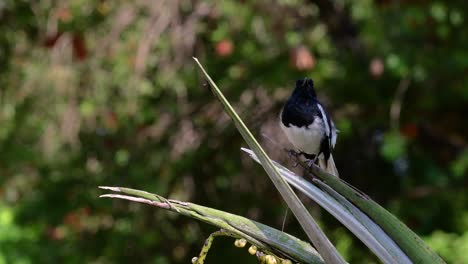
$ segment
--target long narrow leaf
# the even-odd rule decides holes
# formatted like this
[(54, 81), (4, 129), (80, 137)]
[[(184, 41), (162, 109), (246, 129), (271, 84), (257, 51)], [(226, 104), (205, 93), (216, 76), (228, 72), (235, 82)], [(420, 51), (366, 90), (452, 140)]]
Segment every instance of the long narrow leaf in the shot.
[(344, 197), (335, 191), (330, 187), (318, 179), (314, 179), (313, 182), (323, 190), (338, 201), (342, 205), (357, 219), (392, 256), (397, 260), (397, 263), (405, 264), (413, 263), (409, 258), (395, 242), (385, 231), (358, 208), (350, 202)]
[(372, 199), (341, 179), (333, 175), (327, 173), (316, 166), (311, 166), (310, 171), (316, 176), (324, 181), (329, 186), (350, 201), (365, 213), (387, 233), (411, 259), (415, 263), (445, 263), (442, 258), (435, 253), (431, 249), (423, 240), (396, 217), (374, 201)]
[(175, 212), (210, 224), (236, 235), (237, 237), (246, 239), (251, 243), (262, 249), (267, 253), (289, 258), (295, 261), (303, 263), (320, 264), (324, 263), (323, 259), (311, 245), (297, 238), (273, 228), (252, 220), (236, 215), (210, 208), (191, 203), (165, 199), (161, 196), (143, 191), (128, 188), (118, 187), (111, 187), (101, 186), (102, 189), (124, 194), (104, 194), (99, 197), (123, 199), (147, 204)]
[[(275, 161), (274, 164), (289, 183), (302, 192), (317, 203), (323, 208), (331, 214), (354, 234), (384, 263), (396, 263), (407, 264), (412, 263), (406, 255), (382, 229), (374, 223), (363, 213), (338, 193), (330, 194), (333, 190), (328, 190), (325, 192), (310, 182), (292, 172)], [(255, 161), (259, 161), (255, 154), (249, 149), (242, 148), (242, 150), (249, 154)], [(322, 183), (321, 189), (328, 187)]]
[(196, 62), (208, 81), (212, 91), (222, 104), (226, 112), (232, 119), (237, 128), (249, 146), (259, 158), (261, 164), (295, 216), (309, 238), (327, 263), (346, 263), (342, 257), (320, 228), (302, 203), (292, 189), (282, 177), (265, 152), (230, 104), (212, 79), (205, 70), (198, 60), (199, 59), (194, 58), (195, 62)]

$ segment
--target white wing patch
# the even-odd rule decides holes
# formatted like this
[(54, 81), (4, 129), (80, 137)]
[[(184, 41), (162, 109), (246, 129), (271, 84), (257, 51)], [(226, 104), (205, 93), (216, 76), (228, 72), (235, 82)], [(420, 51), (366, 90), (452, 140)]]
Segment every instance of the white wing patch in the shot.
[(338, 130), (336, 128), (332, 120), (331, 123), (332, 127), (331, 134), (331, 140), (332, 148), (334, 148), (336, 143)]
[(325, 128), (325, 134), (328, 136), (330, 136), (330, 129), (327, 116), (323, 108), (320, 103), (317, 103), (317, 105), (321, 113), (323, 120)]
[(331, 149), (329, 150), (333, 149), (336, 143), (337, 137), (337, 131), (334, 124), (332, 120), (330, 118), (330, 123), (331, 127), (329, 127), (328, 118), (321, 104), (319, 103), (317, 103), (318, 108), (320, 111), (322, 115), (324, 124), (325, 126), (325, 135), (329, 138), (330, 146), (331, 144)]

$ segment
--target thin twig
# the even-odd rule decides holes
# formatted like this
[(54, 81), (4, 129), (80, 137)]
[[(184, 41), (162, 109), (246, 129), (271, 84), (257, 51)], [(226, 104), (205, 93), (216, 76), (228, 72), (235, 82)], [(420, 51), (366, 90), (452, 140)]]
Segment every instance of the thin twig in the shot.
[(395, 96), (390, 108), (390, 124), (392, 129), (394, 130), (398, 130), (399, 126), (399, 122), (401, 111), (403, 98), (410, 85), (410, 80), (409, 78), (405, 78), (400, 81), (396, 91)]
[(209, 234), (211, 235), (206, 239), (198, 257), (192, 262), (195, 264), (204, 264), (205, 262), (206, 257), (210, 249), (215, 238), (215, 237), (220, 236), (226, 236), (235, 238), (239, 238), (239, 237), (232, 233), (222, 229)]
[(284, 232), (284, 229), (287, 217), (289, 211), (289, 207), (286, 207), (286, 208), (283, 220), (282, 225), (281, 231)]

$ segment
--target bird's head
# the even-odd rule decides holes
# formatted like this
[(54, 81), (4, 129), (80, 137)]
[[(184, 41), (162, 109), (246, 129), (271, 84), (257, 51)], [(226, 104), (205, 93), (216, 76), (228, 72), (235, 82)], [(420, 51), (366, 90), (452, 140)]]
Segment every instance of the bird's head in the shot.
[(295, 88), (292, 94), (292, 97), (294, 97), (297, 99), (301, 98), (305, 100), (314, 99), (316, 98), (316, 94), (314, 88), (314, 83), (312, 79), (305, 77), (307, 78), (297, 80)]

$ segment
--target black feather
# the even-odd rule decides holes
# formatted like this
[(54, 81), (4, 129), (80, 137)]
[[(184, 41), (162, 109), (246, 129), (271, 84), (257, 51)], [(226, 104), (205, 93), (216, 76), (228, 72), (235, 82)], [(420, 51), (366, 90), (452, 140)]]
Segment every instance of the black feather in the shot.
[(283, 123), (288, 128), (291, 124), (295, 126), (300, 127), (308, 126), (313, 123), (316, 116), (321, 116), (320, 111), (317, 106), (318, 101), (317, 101), (313, 83), (312, 79), (306, 78), (305, 79), (296, 81), (296, 86), (292, 94), (287, 101), (283, 109), (281, 119)]

